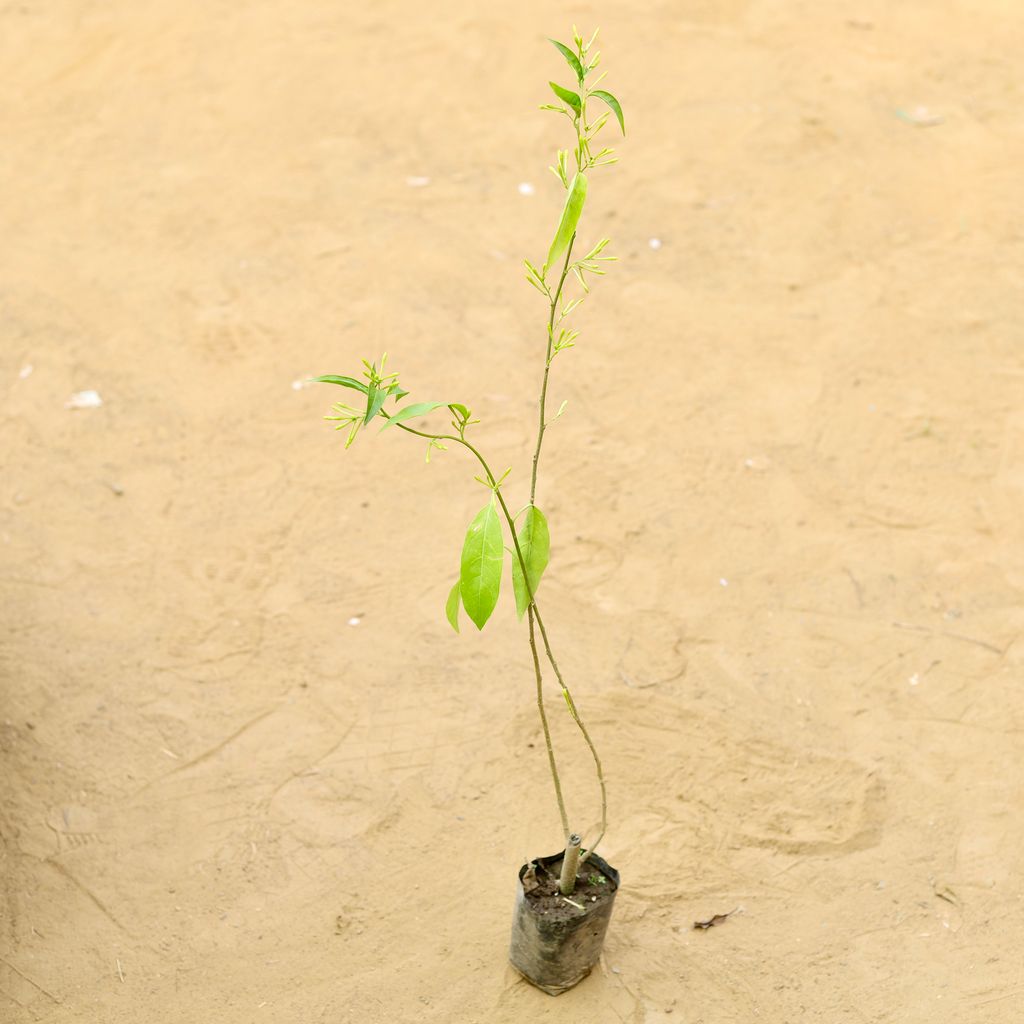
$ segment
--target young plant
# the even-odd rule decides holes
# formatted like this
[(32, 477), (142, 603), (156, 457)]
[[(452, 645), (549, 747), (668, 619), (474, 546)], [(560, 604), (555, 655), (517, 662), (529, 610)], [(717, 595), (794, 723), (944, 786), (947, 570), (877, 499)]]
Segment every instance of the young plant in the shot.
[[(601, 56), (593, 47), (597, 33), (586, 43), (574, 27), (572, 47), (551, 39), (576, 78), (571, 89), (551, 81), (549, 85), (558, 102), (541, 107), (566, 117), (575, 137), (570, 148), (559, 150), (551, 170), (566, 193), (561, 214), (543, 263), (524, 261), (527, 282), (544, 297), (546, 316), (537, 433), (533, 452), (527, 502), (513, 515), (506, 493), (511, 469), (496, 474), (476, 440), (479, 421), (467, 405), (457, 402), (428, 401), (402, 404), (408, 395), (396, 372), (388, 371), (386, 353), (378, 363), (364, 360), (361, 378), (325, 374), (314, 380), (352, 390), (361, 396), (354, 407), (338, 402), (329, 417), (346, 436), (345, 448), (351, 447), (361, 431), (380, 418), (381, 432), (392, 428), (427, 441), (426, 458), (453, 445), (471, 456), (481, 472), (474, 478), (491, 492), (487, 502), (470, 523), (461, 552), (458, 575), (448, 595), (445, 615), (458, 633), (460, 607), (478, 629), (483, 629), (497, 605), (508, 550), (510, 554), (512, 584), (518, 618), (526, 617), (538, 707), (564, 840), (574, 859), (581, 840), (570, 827), (543, 695), (542, 657), (555, 676), (568, 711), (592, 756), (600, 791), (601, 813), (599, 833), (578, 858), (582, 865), (605, 835), (607, 824), (607, 791), (600, 758), (559, 666), (536, 595), (549, 561), (550, 533), (547, 519), (535, 502), (539, 470), (546, 432), (565, 410), (565, 401), (549, 418), (548, 399), (551, 370), (557, 357), (575, 346), (580, 335), (572, 318), (590, 290), (590, 278), (602, 276), (613, 257), (605, 253), (610, 240), (601, 237), (580, 256), (575, 255), (592, 169), (616, 163), (613, 150), (595, 141), (613, 115), (624, 135), (624, 117), (618, 99), (598, 87), (605, 74), (593, 77)], [(432, 415), (449, 416), (448, 428), (420, 429), (409, 423)], [(564, 871), (560, 889), (566, 897), (574, 891), (576, 871)]]

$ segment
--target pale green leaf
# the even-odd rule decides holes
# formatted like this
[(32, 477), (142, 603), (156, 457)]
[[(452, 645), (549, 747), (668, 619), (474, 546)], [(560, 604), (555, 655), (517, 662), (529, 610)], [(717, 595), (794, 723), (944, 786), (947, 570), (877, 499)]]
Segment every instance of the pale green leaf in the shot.
[(549, 38), (549, 41), (556, 47), (566, 60), (575, 73), (579, 82), (582, 85), (584, 77), (584, 70), (576, 54), (568, 47), (559, 41)]
[(324, 375), (313, 378), (313, 382), (320, 382), (333, 384), (359, 391), (365, 395), (368, 391), (368, 386), (362, 382), (346, 376), (330, 375)]
[(517, 614), (520, 620), (531, 603), (531, 594), (535, 595), (543, 573), (548, 564), (550, 549), (550, 536), (547, 522), (542, 512), (535, 506), (531, 505), (527, 509), (525, 519), (517, 535), (520, 551), (527, 570), (525, 580), (518, 556), (513, 553), (512, 564), (512, 576)]
[(458, 616), (460, 604), (460, 580), (456, 580), (448, 596), (445, 610), (447, 618), (452, 627), (456, 633), (460, 632), (458, 620)]
[(616, 117), (623, 135), (625, 135), (624, 120), (623, 112), (618, 100), (610, 93), (604, 90), (593, 90), (590, 95), (599, 99), (608, 105)]
[(488, 505), (477, 514), (467, 531), (461, 556), (460, 571), (460, 594), (465, 610), (478, 629), (482, 629), (495, 607), (498, 599), (504, 558), (501, 523), (493, 497)]
[(404, 407), (393, 413), (381, 429), (382, 431), (390, 426), (404, 421), (410, 419), (422, 416), (446, 404), (439, 402), (423, 402), (421, 403), (415, 403)]
[(388, 396), (388, 390), (379, 388), (375, 385), (371, 384), (368, 389), (367, 394), (367, 411), (363, 422), (367, 424), (378, 414)]
[(558, 228), (549, 250), (546, 266), (551, 268), (567, 248), (576, 230), (586, 198), (588, 183), (584, 174), (576, 173), (566, 198)]
[(548, 82), (555, 95), (570, 107), (578, 117), (581, 113), (582, 103), (578, 94), (561, 86), (554, 82)]

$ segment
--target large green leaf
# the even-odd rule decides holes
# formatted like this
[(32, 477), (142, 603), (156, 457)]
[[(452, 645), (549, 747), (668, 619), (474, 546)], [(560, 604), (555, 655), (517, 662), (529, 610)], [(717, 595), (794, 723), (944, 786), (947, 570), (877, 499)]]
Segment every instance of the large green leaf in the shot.
[(368, 391), (368, 385), (349, 377), (334, 375), (324, 375), (313, 378), (313, 382), (320, 382), (333, 384), (359, 391), (365, 395)]
[(517, 615), (521, 619), (531, 602), (531, 594), (535, 595), (543, 573), (549, 561), (550, 545), (550, 536), (547, 522), (542, 512), (536, 506), (530, 505), (527, 510), (524, 521), (517, 536), (519, 546), (527, 571), (525, 579), (519, 559), (514, 550), (512, 557), (512, 578), (516, 604)]
[(620, 105), (617, 99), (609, 92), (602, 90), (594, 90), (590, 95), (599, 99), (608, 105), (615, 115), (618, 121), (623, 135), (625, 135), (624, 120), (624, 116)]
[(566, 198), (558, 228), (549, 250), (546, 266), (551, 268), (567, 248), (576, 230), (586, 198), (588, 183), (584, 174), (578, 172), (573, 179)]
[(549, 84), (556, 96), (573, 109), (574, 113), (579, 116), (582, 109), (582, 102), (578, 94), (561, 86), (551, 80)]
[(498, 599), (504, 558), (501, 523), (493, 497), (489, 504), (476, 515), (467, 531), (461, 556), (460, 573), (460, 594), (465, 610), (478, 629), (482, 629), (495, 607)]
[(382, 431), (390, 426), (412, 418), (420, 417), (446, 404), (439, 402), (423, 402), (421, 403), (415, 403), (404, 407), (393, 413), (381, 429)]
[(460, 632), (458, 620), (458, 616), (460, 603), (460, 588), (461, 580), (456, 580), (448, 596), (445, 609), (447, 618), (452, 627), (456, 633)]
[(584, 78), (584, 70), (576, 54), (568, 47), (562, 43), (549, 37), (549, 41), (559, 50), (575, 73), (580, 84), (582, 85)]

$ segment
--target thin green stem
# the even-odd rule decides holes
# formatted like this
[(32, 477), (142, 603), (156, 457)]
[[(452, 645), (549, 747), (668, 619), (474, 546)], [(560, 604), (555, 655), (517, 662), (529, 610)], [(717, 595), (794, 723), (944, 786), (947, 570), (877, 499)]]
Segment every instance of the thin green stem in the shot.
[(546, 402), (553, 351), (553, 334), (556, 311), (568, 272), (575, 239), (575, 232), (570, 240), (558, 285), (551, 300), (547, 333), (547, 344), (543, 377), (539, 403), (539, 421), (537, 441), (532, 461), (530, 496), (530, 505), (535, 503), (539, 461), (546, 428)]
[[(535, 635), (534, 605), (531, 601), (528, 611), (529, 641), (535, 675), (537, 706), (542, 725), (543, 733), (563, 831), (563, 838), (567, 839), (570, 834), (568, 819), (549, 726), (543, 696), (543, 681)], [(524, 582), (526, 578), (524, 570)]]

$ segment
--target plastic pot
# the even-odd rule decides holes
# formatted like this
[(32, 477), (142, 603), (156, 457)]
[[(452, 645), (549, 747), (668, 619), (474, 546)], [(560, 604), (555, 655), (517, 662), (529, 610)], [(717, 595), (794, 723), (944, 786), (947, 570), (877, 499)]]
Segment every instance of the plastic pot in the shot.
[(563, 853), (553, 855), (532, 860), (519, 870), (510, 951), (510, 963), (531, 983), (550, 995), (562, 994), (585, 978), (599, 959), (619, 882), (619, 874), (600, 857), (592, 854), (579, 869), (575, 893), (563, 898), (557, 888)]

